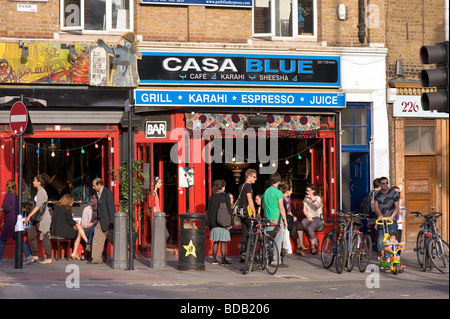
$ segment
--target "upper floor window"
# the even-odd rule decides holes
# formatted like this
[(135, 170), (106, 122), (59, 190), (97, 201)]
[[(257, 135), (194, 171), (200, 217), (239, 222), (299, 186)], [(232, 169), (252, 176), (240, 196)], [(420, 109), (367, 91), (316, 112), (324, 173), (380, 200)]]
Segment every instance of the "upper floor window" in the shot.
[(133, 20), (133, 0), (60, 0), (60, 17), (62, 30), (74, 30), (99, 32), (118, 31), (132, 31)]
[(316, 38), (317, 22), (317, 10), (316, 8), (317, 0), (254, 0), (253, 17), (253, 32), (254, 36), (265, 36), (285, 38), (290, 37), (297, 37)]
[(370, 105), (366, 103), (347, 103), (347, 107), (341, 111), (341, 123), (342, 137), (341, 139), (343, 151), (368, 151), (369, 149), (370, 136), (371, 132), (370, 121)]

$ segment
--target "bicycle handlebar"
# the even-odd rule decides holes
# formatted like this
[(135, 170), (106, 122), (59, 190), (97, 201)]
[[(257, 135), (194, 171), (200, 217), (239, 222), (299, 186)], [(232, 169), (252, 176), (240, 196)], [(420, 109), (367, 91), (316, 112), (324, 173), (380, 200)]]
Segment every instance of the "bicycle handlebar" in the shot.
[(393, 221), (389, 221), (391, 222), (388, 221), (387, 220), (387, 217), (385, 217), (381, 220), (378, 219), (374, 222), (378, 225), (383, 225), (385, 220), (386, 221), (387, 221), (386, 223), (388, 225), (394, 224), (393, 223)]
[(427, 219), (436, 218), (437, 218), (443, 215), (441, 212), (432, 212), (428, 214), (425, 215), (420, 212), (421, 211), (417, 211), (415, 212), (411, 212), (411, 214), (415, 214), (416, 216), (420, 216), (419, 215)]

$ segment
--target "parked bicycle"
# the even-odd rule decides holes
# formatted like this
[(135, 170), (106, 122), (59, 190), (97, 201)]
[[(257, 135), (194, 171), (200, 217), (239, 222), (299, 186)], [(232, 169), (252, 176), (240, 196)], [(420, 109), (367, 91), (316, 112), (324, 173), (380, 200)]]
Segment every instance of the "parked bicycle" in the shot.
[(449, 244), (442, 240), (439, 231), (436, 226), (436, 220), (443, 214), (439, 212), (434, 212), (424, 215), (420, 212), (410, 212), (417, 216), (421, 216), (425, 218), (417, 237), (415, 252), (416, 251), (419, 264), (422, 268), (422, 271), (431, 270), (434, 265), (441, 273), (449, 273)]
[(279, 226), (278, 223), (273, 223), (269, 220), (265, 219), (249, 218), (250, 224), (245, 257), (243, 274), (251, 273), (254, 264), (256, 270), (257, 269), (266, 270), (269, 274), (274, 275), (278, 269), (278, 258), (279, 254), (277, 246), (273, 237), (274, 237), (279, 230)]
[(325, 219), (324, 222), (332, 223), (332, 228), (329, 234), (325, 236), (322, 242), (321, 249), (321, 258), (322, 264), (326, 269), (330, 268), (334, 260), (335, 262), (336, 272), (340, 275), (343, 271), (345, 266), (347, 255), (347, 242), (345, 237), (345, 233), (347, 226), (347, 221), (344, 217), (346, 213), (345, 211), (339, 211), (338, 215), (342, 217), (338, 220), (330, 219)]
[(365, 233), (363, 234), (360, 230), (363, 225), (361, 219), (368, 220), (368, 215), (357, 212), (355, 213), (349, 213), (350, 217), (350, 220), (347, 232), (346, 234), (348, 242), (348, 253), (346, 267), (347, 272), (351, 272), (355, 263), (358, 259), (358, 269), (364, 273), (370, 261), (371, 255), (372, 240), (369, 233)]

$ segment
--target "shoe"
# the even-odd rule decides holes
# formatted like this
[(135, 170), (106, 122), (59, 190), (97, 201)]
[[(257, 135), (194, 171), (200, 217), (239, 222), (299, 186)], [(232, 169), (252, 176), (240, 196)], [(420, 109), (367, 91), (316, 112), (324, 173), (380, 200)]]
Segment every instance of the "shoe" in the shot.
[(314, 245), (317, 249), (320, 245), (319, 242), (319, 241), (317, 238), (316, 241)]
[(233, 264), (227, 260), (223, 260), (221, 263), (221, 265), (228, 265)]
[(88, 252), (91, 252), (92, 248), (91, 244), (87, 244), (86, 246), (86, 250), (84, 251)]
[(307, 249), (309, 248), (302, 247), (299, 245), (297, 249), (297, 254), (301, 254), (301, 252), (309, 250)]
[(304, 251), (300, 250), (298, 250), (297, 253), (301, 256), (305, 257), (306, 255)]
[(218, 261), (215, 259), (213, 259), (211, 264), (216, 265), (218, 264)]
[(311, 248), (311, 255), (316, 255), (317, 254), (317, 250), (315, 248)]
[(24, 262), (25, 265), (28, 265), (33, 263), (34, 262), (36, 261), (32, 258), (27, 258)]
[(80, 257), (78, 255), (74, 254), (72, 254), (71, 256), (71, 260), (72, 259), (80, 260)]

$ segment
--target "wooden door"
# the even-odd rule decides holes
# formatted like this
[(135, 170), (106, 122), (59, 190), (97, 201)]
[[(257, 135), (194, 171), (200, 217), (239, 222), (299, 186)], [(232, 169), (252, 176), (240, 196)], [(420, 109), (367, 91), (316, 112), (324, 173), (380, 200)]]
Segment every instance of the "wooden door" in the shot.
[(434, 156), (405, 156), (405, 195), (406, 217), (406, 224), (404, 228), (404, 235), (403, 240), (406, 240), (406, 249), (410, 250), (415, 247), (417, 235), (419, 228), (423, 221), (423, 217), (417, 217), (409, 212), (418, 211), (427, 214), (433, 211), (435, 206), (435, 160)]

